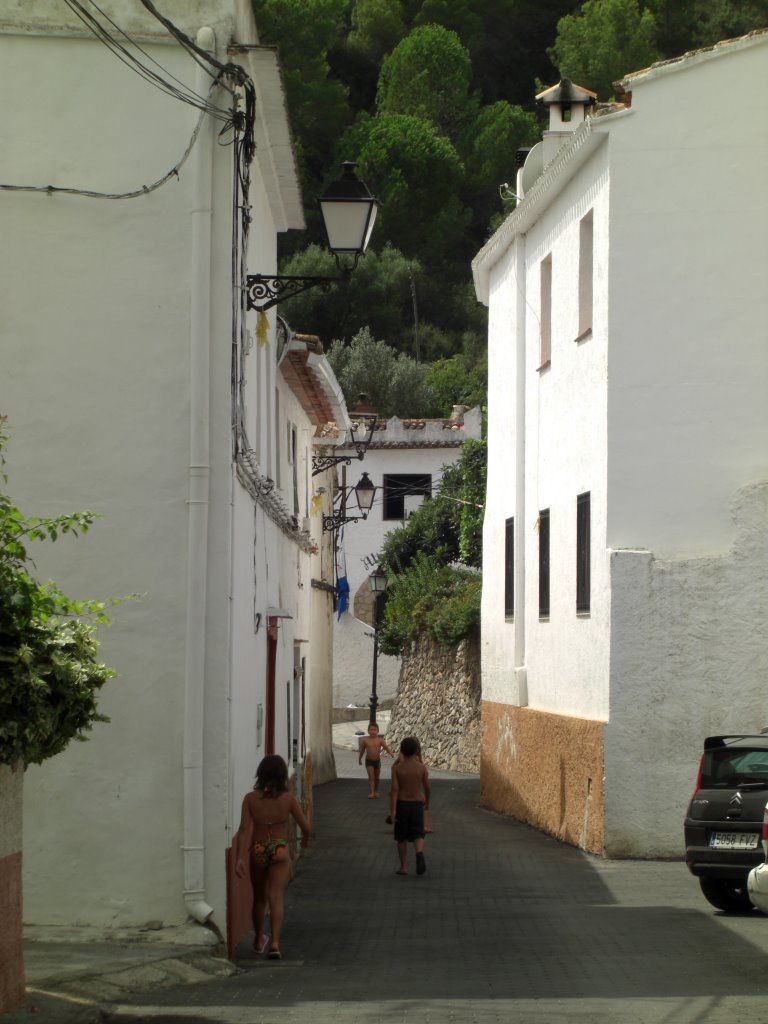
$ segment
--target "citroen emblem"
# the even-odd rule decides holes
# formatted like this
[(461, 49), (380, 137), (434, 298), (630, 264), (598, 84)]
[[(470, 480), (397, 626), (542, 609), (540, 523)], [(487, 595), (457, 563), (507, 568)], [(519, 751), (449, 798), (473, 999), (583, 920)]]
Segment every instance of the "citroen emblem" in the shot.
[(730, 805), (735, 806), (741, 807), (742, 803), (742, 798), (741, 794), (738, 790), (730, 800)]

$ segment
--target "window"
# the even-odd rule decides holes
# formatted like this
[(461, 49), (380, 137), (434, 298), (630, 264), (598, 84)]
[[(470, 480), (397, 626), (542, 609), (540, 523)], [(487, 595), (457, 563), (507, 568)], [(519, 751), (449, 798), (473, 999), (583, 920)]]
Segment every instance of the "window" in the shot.
[(431, 474), (383, 474), (383, 520), (404, 520), (409, 512), (420, 503), (407, 500), (415, 496), (422, 497), (431, 496), (432, 488), (432, 479)]
[(297, 431), (296, 427), (291, 425), (289, 456), (292, 467), (293, 497), (293, 507), (294, 515), (298, 516), (299, 512), (298, 470), (297, 461)]
[(552, 308), (552, 260), (550, 255), (543, 260), (540, 266), (540, 363), (539, 370), (549, 366), (551, 361), (551, 330)]
[(539, 541), (539, 618), (548, 618), (550, 613), (550, 509), (540, 510), (538, 523)]
[(577, 554), (576, 577), (576, 612), (590, 612), (590, 577), (591, 543), (590, 535), (591, 525), (590, 493), (586, 492), (577, 496)]
[(505, 612), (505, 618), (514, 618), (514, 518), (508, 518), (505, 522), (505, 588), (504, 592)]
[(582, 339), (592, 330), (593, 310), (593, 214), (591, 210), (580, 222), (579, 249), (579, 317), (577, 341)]

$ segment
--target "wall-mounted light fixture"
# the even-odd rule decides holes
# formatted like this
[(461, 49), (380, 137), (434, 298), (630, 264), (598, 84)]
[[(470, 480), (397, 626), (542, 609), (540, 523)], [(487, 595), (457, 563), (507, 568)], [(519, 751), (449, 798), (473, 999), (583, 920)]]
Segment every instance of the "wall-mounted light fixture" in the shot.
[[(295, 275), (247, 275), (247, 308), (263, 312), (280, 302), (316, 286), (328, 290), (333, 283), (348, 280), (357, 265), (360, 256), (366, 252), (380, 203), (371, 194), (355, 172), (356, 163), (348, 160), (342, 164), (342, 177), (332, 184), (319, 200), (330, 251), (334, 254), (340, 277), (307, 277)], [(352, 266), (342, 266), (339, 255), (353, 256)]]
[[(340, 508), (327, 515), (323, 515), (323, 531), (335, 531), (348, 522), (366, 519), (372, 507), (375, 494), (377, 488), (370, 479), (367, 473), (363, 472), (358, 484), (353, 487), (343, 489), (342, 495), (343, 499)], [(346, 514), (346, 497), (354, 492), (361, 515), (350, 516)]]
[(316, 475), (335, 465), (342, 463), (350, 466), (353, 458), (363, 459), (371, 442), (376, 426), (377, 418), (375, 413), (358, 413), (352, 412), (351, 422), (350, 441), (355, 450), (355, 454), (347, 452), (341, 455), (312, 455), (312, 476)]

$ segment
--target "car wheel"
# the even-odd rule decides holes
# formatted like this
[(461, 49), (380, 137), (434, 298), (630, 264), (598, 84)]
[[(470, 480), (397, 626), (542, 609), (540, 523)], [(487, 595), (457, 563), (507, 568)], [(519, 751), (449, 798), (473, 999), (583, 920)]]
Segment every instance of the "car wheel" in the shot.
[(702, 876), (699, 880), (702, 893), (711, 905), (720, 910), (728, 912), (750, 912), (753, 908), (747, 889), (746, 881), (727, 879), (714, 878)]

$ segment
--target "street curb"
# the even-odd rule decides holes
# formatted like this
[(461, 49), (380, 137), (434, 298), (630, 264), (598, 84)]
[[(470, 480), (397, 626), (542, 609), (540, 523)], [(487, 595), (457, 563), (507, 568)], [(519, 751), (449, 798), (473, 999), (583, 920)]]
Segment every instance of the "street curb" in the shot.
[(109, 1004), (119, 1002), (132, 994), (185, 984), (194, 984), (241, 973), (241, 968), (225, 959), (221, 947), (216, 946), (207, 951), (196, 946), (187, 953), (159, 957), (104, 972), (85, 971), (79, 974), (43, 979), (28, 987), (26, 997), (21, 1005), (3, 1015), (3, 1024), (20, 1024), (34, 1014), (42, 1022), (53, 1024), (102, 1024), (111, 1017)]

